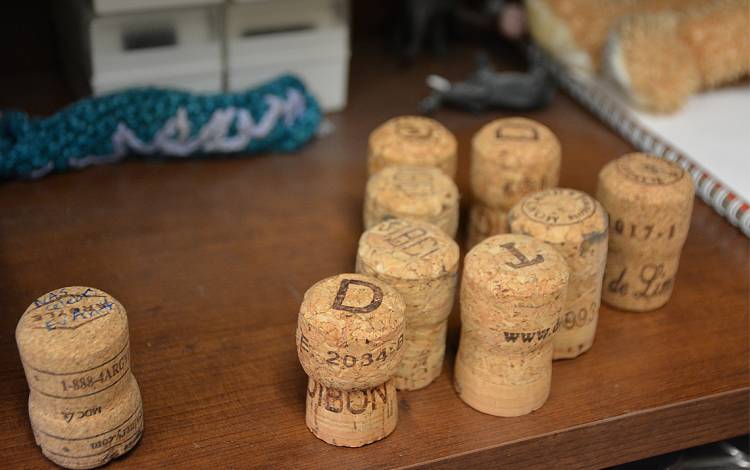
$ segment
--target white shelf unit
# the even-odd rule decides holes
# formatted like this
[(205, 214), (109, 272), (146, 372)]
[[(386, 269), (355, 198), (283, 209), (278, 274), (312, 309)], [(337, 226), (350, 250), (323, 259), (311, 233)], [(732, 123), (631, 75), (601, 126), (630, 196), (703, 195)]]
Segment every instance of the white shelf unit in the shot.
[(260, 84), (284, 73), (292, 73), (301, 77), (326, 111), (337, 111), (346, 106), (350, 52), (349, 38), (348, 0), (68, 0), (76, 9), (79, 21), (67, 21), (67, 26), (77, 23), (85, 25), (85, 40), (76, 49), (83, 52), (85, 70), (90, 70), (90, 87), (96, 95), (131, 86), (159, 86), (180, 88), (195, 92), (240, 91)]
[(135, 13), (155, 10), (172, 9), (176, 8), (181, 9), (192, 7), (202, 7), (222, 4), (225, 0), (93, 0), (92, 5), (94, 14), (101, 16), (124, 13)]
[(326, 111), (338, 111), (346, 106), (348, 79), (348, 70), (350, 53), (347, 3), (341, 0), (251, 0), (231, 3), (226, 10), (227, 64), (228, 86), (230, 90), (239, 90), (254, 86), (283, 73), (293, 73), (301, 77), (308, 85)]
[(91, 61), (92, 67), (91, 85), (94, 92), (99, 94), (125, 87), (150, 85), (180, 88), (198, 92), (215, 92), (222, 89), (221, 12), (217, 7), (193, 7), (182, 9), (170, 9), (93, 17), (90, 24)]

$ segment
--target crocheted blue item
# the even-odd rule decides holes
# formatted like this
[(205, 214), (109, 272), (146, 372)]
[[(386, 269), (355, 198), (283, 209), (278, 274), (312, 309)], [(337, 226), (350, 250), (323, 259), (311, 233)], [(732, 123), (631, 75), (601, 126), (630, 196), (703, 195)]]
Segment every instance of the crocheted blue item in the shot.
[(199, 95), (183, 91), (154, 88), (136, 88), (79, 101), (46, 118), (32, 118), (22, 112), (0, 112), (0, 179), (23, 178), (37, 178), (49, 173), (116, 161), (130, 154), (183, 157), (220, 153), (252, 153), (264, 151), (288, 152), (298, 149), (314, 135), (321, 121), (320, 107), (312, 95), (308, 93), (300, 80), (292, 76), (282, 76), (257, 88), (244, 92)]

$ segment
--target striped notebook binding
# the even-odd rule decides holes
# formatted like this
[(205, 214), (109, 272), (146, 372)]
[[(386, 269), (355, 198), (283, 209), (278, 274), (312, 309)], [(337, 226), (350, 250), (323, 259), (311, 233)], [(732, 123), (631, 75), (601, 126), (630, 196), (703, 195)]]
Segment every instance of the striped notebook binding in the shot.
[(696, 192), (703, 201), (711, 206), (733, 225), (738, 227), (746, 236), (750, 238), (750, 204), (724, 186), (703, 168), (681, 152), (640, 126), (625, 109), (602, 88), (590, 86), (578, 79), (565, 67), (547, 55), (542, 53), (541, 60), (566, 92), (634, 146), (641, 151), (665, 158), (678, 164), (691, 175), (695, 183)]

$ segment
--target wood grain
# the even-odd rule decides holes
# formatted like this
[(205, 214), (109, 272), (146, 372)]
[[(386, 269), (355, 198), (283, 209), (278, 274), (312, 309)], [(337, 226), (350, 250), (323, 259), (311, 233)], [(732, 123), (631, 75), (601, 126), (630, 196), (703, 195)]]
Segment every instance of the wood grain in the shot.
[[(90, 285), (106, 290), (122, 302), (129, 312), (133, 370), (140, 384), (145, 410), (145, 433), (137, 448), (110, 468), (197, 467), (351, 468), (493, 466), (580, 468), (610, 465), (749, 432), (748, 240), (704, 204), (697, 201), (672, 300), (665, 307), (648, 314), (623, 313), (603, 306), (596, 340), (591, 350), (576, 360), (554, 363), (551, 397), (544, 408), (520, 418), (495, 418), (474, 411), (457, 398), (450, 383), (458, 337), (458, 313), (455, 308), (449, 320), (449, 340), (445, 372), (425, 390), (400, 393), (398, 428), (389, 438), (360, 449), (337, 449), (318, 440), (305, 427), (304, 395), (307, 379), (296, 358), (294, 331), (301, 294), (319, 278), (353, 270), (366, 174), (366, 138), (371, 129), (391, 116), (413, 112), (427, 72), (458, 79), (472, 70), (472, 54), (461, 48), (440, 59), (423, 58), (411, 69), (399, 69), (375, 47), (355, 47), (348, 110), (330, 117), (336, 132), (311, 144), (299, 154), (177, 162), (131, 160), (120, 164), (0, 186), (0, 305), (0, 455), (11, 468), (52, 468), (33, 443), (26, 407), (28, 391), (13, 337), (16, 322), (28, 304), (40, 294), (64, 285)], [(549, 126), (560, 138), (563, 150), (562, 185), (594, 193), (597, 171), (608, 161), (632, 149), (565, 96), (559, 95), (546, 110), (525, 114)], [(436, 117), (458, 136), (463, 222), (468, 204), (468, 154), (470, 137), (484, 123), (507, 113), (474, 115), (442, 110)], [(9, 95), (0, 104), (19, 101)]]

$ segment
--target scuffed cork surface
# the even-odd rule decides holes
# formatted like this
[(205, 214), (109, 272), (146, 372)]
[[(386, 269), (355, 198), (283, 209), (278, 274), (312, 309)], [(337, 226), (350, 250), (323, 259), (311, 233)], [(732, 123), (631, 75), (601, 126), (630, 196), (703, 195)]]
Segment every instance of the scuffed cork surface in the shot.
[(553, 247), (525, 235), (507, 234), (490, 237), (475, 247), (466, 255), (461, 288), (461, 337), (455, 372), (455, 387), (460, 398), (474, 408), (485, 413), (500, 416), (516, 416), (528, 413), (542, 406), (549, 394), (554, 336), (558, 329), (564, 305), (569, 273), (564, 259)]
[(624, 310), (645, 311), (660, 307), (669, 300), (675, 281), (681, 250), (687, 236), (692, 213), (694, 188), (690, 175), (677, 165), (664, 159), (640, 153), (631, 153), (610, 162), (600, 171), (598, 183), (597, 198), (609, 213), (609, 250), (605, 272), (602, 296), (603, 300), (613, 306)]
[(489, 207), (479, 202), (474, 202), (471, 207), (469, 215), (469, 222), (467, 240), (467, 245), (469, 249), (486, 238), (493, 235), (508, 233), (509, 229), (508, 224), (508, 212), (504, 209), (498, 209)]
[(371, 270), (379, 276), (387, 276), (384, 280), (392, 286), (400, 280), (412, 280), (422, 282), (426, 280), (436, 280), (452, 276), (456, 273), (459, 257), (459, 250), (455, 241), (434, 225), (422, 221), (402, 219), (389, 219), (371, 228), (359, 238), (358, 260), (366, 269)]
[[(29, 306), (19, 321), (16, 330), (16, 339), (20, 354), (25, 363), (39, 369), (53, 369), (57, 372), (73, 372), (91, 367), (100, 362), (102, 357), (110, 357), (118, 352), (128, 343), (128, 330), (127, 319), (124, 307), (116, 300), (100, 290), (86, 287), (75, 286), (58, 289), (41, 296)], [(89, 354), (80, 354), (82, 347)]]
[(470, 176), (473, 193), (475, 197), (489, 207), (509, 209), (525, 195), (538, 190), (557, 186), (561, 159), (561, 149), (557, 137), (545, 126), (533, 120), (518, 117), (494, 120), (483, 127), (473, 136)]
[(357, 272), (372, 276), (386, 282), (400, 293), (406, 304), (406, 330), (404, 348), (404, 357), (396, 373), (396, 385), (398, 389), (413, 390), (427, 386), (441, 373), (445, 347), (446, 322), (453, 305), (459, 258), (459, 249), (457, 243), (435, 226), (424, 222), (399, 219), (392, 219), (380, 223), (364, 233), (360, 239), (357, 258)]
[(395, 429), (398, 419), (398, 403), (394, 379), (373, 388), (362, 390), (344, 390), (329, 388), (309, 377), (306, 395), (306, 423), (311, 432), (320, 439), (332, 445), (347, 447), (359, 447), (385, 438)]
[(436, 120), (429, 118), (417, 116), (401, 116), (389, 120), (378, 127), (370, 135), (368, 153), (368, 168), (370, 176), (390, 165), (402, 164), (437, 167), (451, 178), (455, 178), (457, 163), (457, 140), (451, 132)]
[(45, 456), (57, 464), (67, 468), (92, 468), (102, 465), (130, 450), (139, 440), (143, 430), (143, 411), (139, 389), (130, 369), (130, 356), (126, 310), (115, 298), (100, 290), (79, 285), (55, 290), (40, 297), (29, 306), (19, 321), (16, 331), (16, 339), (29, 386), (29, 415), (36, 441)]
[(453, 181), (435, 168), (399, 165), (386, 168), (371, 177), (368, 181), (366, 188), (363, 215), (365, 230), (387, 219), (396, 218), (422, 220), (437, 226), (450, 236), (454, 237), (458, 228), (459, 200), (458, 189)]
[(516, 234), (505, 234), (489, 238), (475, 247), (466, 255), (464, 263), (463, 279), (475, 284), (482, 295), (487, 295), (501, 303), (507, 301), (514, 302), (520, 299), (529, 299), (546, 298), (550, 295), (557, 297), (561, 286), (566, 286), (569, 276), (566, 263), (560, 254), (547, 244), (527, 236)]
[(534, 193), (525, 197), (510, 211), (509, 217), (511, 232), (527, 235), (550, 244), (564, 257), (570, 271), (565, 307), (560, 328), (554, 339), (554, 359), (570, 358), (578, 356), (589, 349), (593, 343), (597, 326), (602, 282), (606, 260), (608, 239), (608, 221), (607, 214), (602, 205), (586, 193), (571, 189), (555, 188)]
[[(473, 241), (478, 241), (483, 235), (479, 227), (497, 227), (497, 231), (493, 230), (485, 235), (494, 235), (508, 230), (503, 222), (508, 210), (524, 196), (539, 190), (557, 186), (561, 162), (561, 149), (558, 139), (548, 128), (537, 122), (529, 119), (516, 117), (494, 120), (483, 127), (473, 136), (470, 172), (470, 183), (475, 200), (473, 204), (485, 206), (472, 210), (470, 224)], [(485, 216), (483, 220), (477, 220), (481, 215)]]
[(397, 403), (395, 386), (391, 378), (403, 357), (405, 322), (405, 305), (399, 293), (387, 284), (375, 278), (359, 274), (340, 274), (318, 282), (306, 291), (299, 313), (296, 339), (299, 359), (309, 378), (306, 405), (306, 424), (315, 436), (332, 445), (357, 447), (382, 439), (392, 432), (397, 423)]
[(400, 294), (388, 284), (372, 277), (359, 274), (340, 274), (318, 282), (306, 292), (299, 312), (297, 334), (297, 344), (300, 361), (307, 375), (328, 387), (349, 390), (362, 390), (381, 385), (392, 376), (401, 360), (405, 326), (405, 304)]
[(98, 467), (126, 453), (136, 445), (142, 435), (144, 423), (143, 410), (138, 384), (132, 374), (128, 374), (114, 386), (117, 390), (102, 392), (111, 396), (89, 397), (71, 400), (48, 399), (37, 393), (31, 393), (29, 397), (29, 414), (36, 442), (41, 448), (44, 455), (57, 464), (65, 468), (82, 469)]

